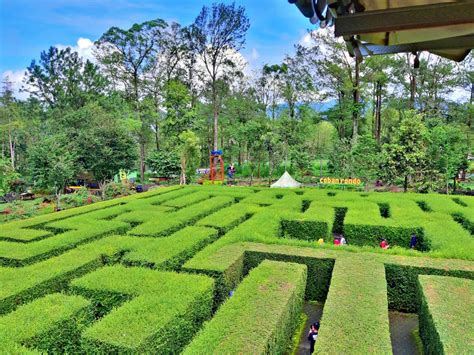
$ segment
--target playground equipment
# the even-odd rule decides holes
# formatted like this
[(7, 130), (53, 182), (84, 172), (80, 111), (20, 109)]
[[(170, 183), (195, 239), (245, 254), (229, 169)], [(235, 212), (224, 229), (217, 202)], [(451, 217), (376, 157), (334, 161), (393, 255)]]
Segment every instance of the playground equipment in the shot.
[(211, 151), (210, 158), (210, 164), (209, 179), (210, 183), (214, 184), (216, 183), (221, 185), (224, 181), (224, 163), (221, 150), (217, 150), (215, 151)]

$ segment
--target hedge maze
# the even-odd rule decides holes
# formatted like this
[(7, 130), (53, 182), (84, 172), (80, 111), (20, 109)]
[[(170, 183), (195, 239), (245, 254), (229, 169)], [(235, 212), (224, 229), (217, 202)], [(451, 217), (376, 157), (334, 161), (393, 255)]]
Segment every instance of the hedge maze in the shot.
[[(319, 301), (324, 304), (316, 354), (360, 353), (392, 353), (388, 309), (419, 314), (420, 336), (426, 353), (470, 353), (474, 351), (473, 319), (474, 281), (474, 244), (472, 230), (474, 219), (474, 199), (436, 195), (365, 193), (305, 189), (291, 190), (205, 186), (161, 188), (145, 193), (2, 225), (0, 229), (0, 350), (6, 353), (178, 353), (197, 354), (220, 353), (288, 353), (300, 319), (303, 300)], [(337, 247), (332, 245), (333, 233), (343, 233), (349, 245)], [(409, 250), (410, 235), (414, 232), (419, 236), (415, 250)], [(378, 247), (381, 238), (386, 238), (391, 248), (385, 251)], [(321, 237), (326, 241), (322, 246), (315, 242)]]

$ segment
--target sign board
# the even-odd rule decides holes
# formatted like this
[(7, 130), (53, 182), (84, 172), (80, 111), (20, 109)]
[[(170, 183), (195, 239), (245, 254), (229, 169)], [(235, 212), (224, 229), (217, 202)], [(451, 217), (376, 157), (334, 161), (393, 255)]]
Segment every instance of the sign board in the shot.
[(362, 183), (360, 179), (354, 178), (348, 178), (350, 179), (344, 178), (337, 178), (323, 177), (325, 178), (321, 178), (319, 182), (322, 184), (334, 184), (353, 185), (361, 185)]
[(210, 170), (209, 168), (199, 168), (201, 169), (196, 169), (195, 173), (198, 175), (204, 175), (209, 174)]

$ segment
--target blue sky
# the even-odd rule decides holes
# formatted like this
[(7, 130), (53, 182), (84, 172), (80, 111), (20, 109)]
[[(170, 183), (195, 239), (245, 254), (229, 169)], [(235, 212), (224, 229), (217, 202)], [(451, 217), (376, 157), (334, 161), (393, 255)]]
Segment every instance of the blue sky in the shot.
[[(32, 59), (39, 57), (41, 51), (52, 45), (77, 46), (79, 38), (95, 41), (111, 26), (127, 28), (135, 23), (157, 18), (161, 18), (167, 21), (176, 21), (184, 25), (192, 23), (203, 5), (210, 5), (215, 1), (195, 0), (185, 1), (171, 0), (4, 0), (0, 0), (0, 75), (4, 76), (6, 72), (19, 74), (29, 65)], [(236, 4), (245, 6), (251, 25), (248, 32), (246, 47), (243, 51), (244, 56), (254, 65), (281, 61), (285, 53), (291, 53), (294, 44), (300, 40), (311, 25), (299, 12), (295, 6), (288, 4), (287, 0), (235, 0)], [(79, 47), (87, 46), (88, 41), (82, 40)]]

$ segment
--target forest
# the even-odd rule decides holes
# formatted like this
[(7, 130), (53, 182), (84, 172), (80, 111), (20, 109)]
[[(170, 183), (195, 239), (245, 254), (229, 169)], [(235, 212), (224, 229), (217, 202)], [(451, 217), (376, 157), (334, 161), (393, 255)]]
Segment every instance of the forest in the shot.
[(249, 181), (278, 178), (285, 169), (303, 182), (311, 183), (326, 175), (360, 179), (368, 184), (377, 182), (419, 192), (456, 190), (456, 176), (470, 174), (469, 159), (472, 151), (474, 103), (474, 72), (472, 55), (459, 64), (428, 53), (367, 57), (362, 62), (348, 56), (343, 41), (335, 37), (330, 29), (310, 31), (280, 63), (267, 63), (258, 68), (250, 66), (241, 53), (251, 24), (242, 6), (218, 3), (202, 9), (191, 24), (169, 23), (159, 18), (125, 28), (111, 27), (94, 43), (94, 61), (85, 60), (70, 48), (51, 47), (38, 54), (27, 68), (22, 90), (30, 94), (26, 100), (19, 100), (14, 94), (11, 81), (4, 79), (0, 101), (0, 195), (26, 186), (38, 191), (61, 193), (70, 181), (88, 173), (103, 189), (120, 170), (139, 172), (137, 181), (145, 183), (150, 176), (177, 176), (182, 184), (196, 181), (195, 168), (208, 168), (210, 151), (222, 150), (226, 164), (235, 163), (238, 177)]

